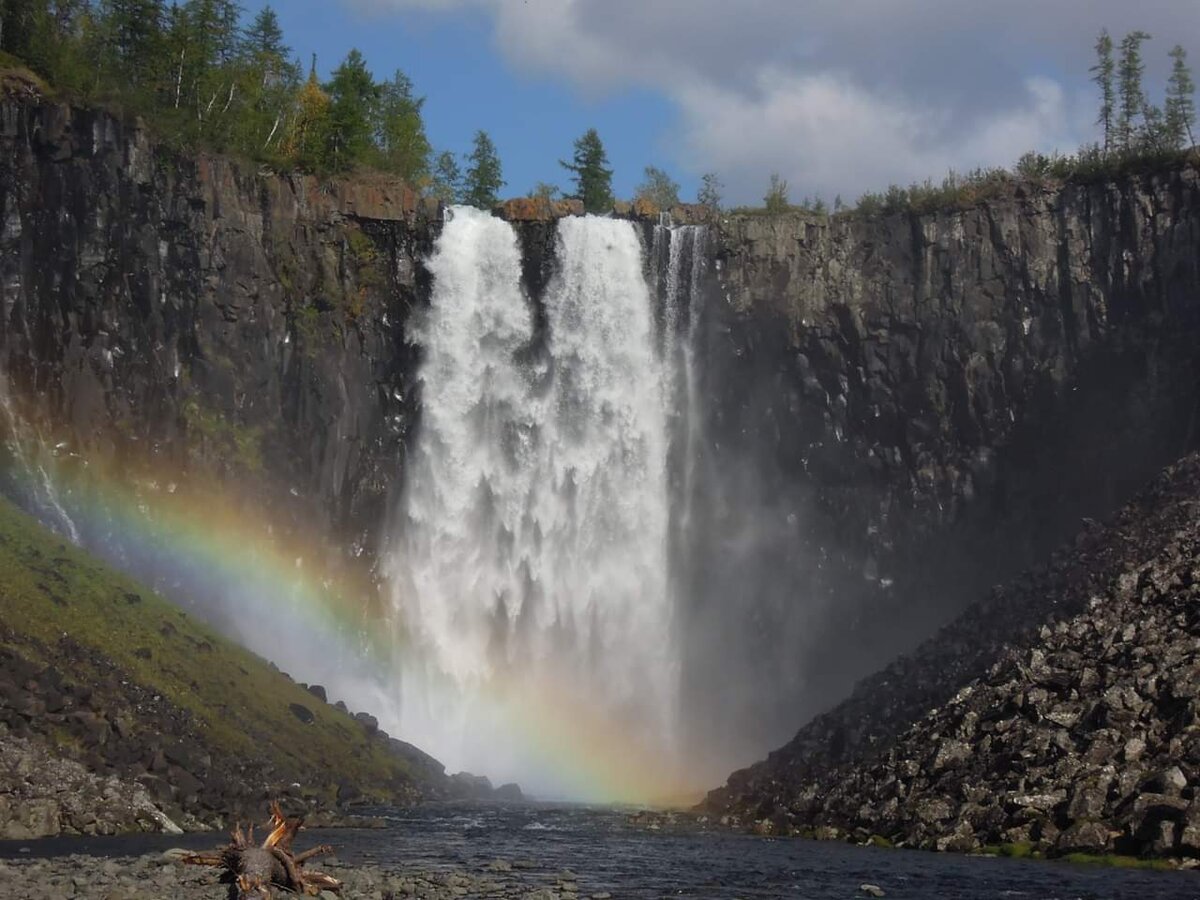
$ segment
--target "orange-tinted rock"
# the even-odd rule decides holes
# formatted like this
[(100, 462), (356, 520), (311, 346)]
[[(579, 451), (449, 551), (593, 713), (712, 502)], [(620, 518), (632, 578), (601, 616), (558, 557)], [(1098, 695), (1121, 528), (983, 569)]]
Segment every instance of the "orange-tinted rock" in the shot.
[(633, 215), (638, 218), (657, 218), (660, 211), (658, 206), (648, 199), (643, 197), (639, 197), (633, 201)]
[(494, 211), (503, 219), (513, 222), (532, 222), (547, 221), (557, 216), (552, 202), (542, 197), (520, 197), (507, 200), (498, 205)]

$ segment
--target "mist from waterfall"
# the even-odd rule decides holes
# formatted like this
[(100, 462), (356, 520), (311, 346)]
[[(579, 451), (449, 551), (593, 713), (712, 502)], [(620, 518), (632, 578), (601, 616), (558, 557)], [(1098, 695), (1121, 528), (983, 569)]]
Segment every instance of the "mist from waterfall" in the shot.
[(672, 572), (672, 527), (679, 527), (680, 469), (690, 363), (685, 353), (690, 316), (678, 282), (690, 283), (700, 229), (657, 232), (654, 248), (644, 248), (632, 222), (575, 216), (557, 222), (556, 271), (540, 300), (544, 320), (522, 288), (520, 248), (512, 225), (473, 209), (454, 208), (429, 262), (434, 284), (431, 306), (413, 334), (425, 354), (419, 373), (422, 396), (421, 426), (410, 458), (389, 567), (397, 613), (409, 643), (402, 679), (401, 734), (456, 768), (517, 780), (543, 795), (578, 795), (581, 786), (552, 773), (542, 731), (552, 724), (587, 741), (619, 741), (630, 758), (652, 756), (671, 769), (678, 749), (680, 653)]

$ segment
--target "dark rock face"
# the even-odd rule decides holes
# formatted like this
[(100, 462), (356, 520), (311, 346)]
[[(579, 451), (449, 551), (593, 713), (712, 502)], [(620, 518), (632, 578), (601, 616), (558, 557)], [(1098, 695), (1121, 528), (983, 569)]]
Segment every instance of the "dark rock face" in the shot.
[(1200, 821), (1200, 591), (1200, 455), (1192, 455), (1171, 467), (1106, 526), (1092, 524), (1045, 565), (998, 589), (920, 647), (861, 684), (848, 701), (804, 727), (788, 745), (753, 767), (736, 773), (707, 799), (708, 808), (772, 832), (808, 832), (865, 840), (874, 834), (911, 846), (962, 852), (1005, 842), (1028, 844), (1050, 853), (1088, 852), (1196, 856)]
[[(1194, 443), (1200, 355), (1200, 173), (1187, 167), (1103, 183), (1070, 185), (1054, 190), (1016, 189), (1013, 195), (960, 212), (875, 218), (732, 217), (720, 223), (717, 282), (707, 302), (703, 373), (711, 441), (696, 518), (710, 528), (696, 557), (693, 655), (688, 664), (700, 704), (728, 694), (722, 709), (787, 730), (846, 694), (853, 682), (914, 645), (989, 589), (1040, 559), (1077, 530), (1080, 518), (1105, 516)], [(720, 656), (746, 660), (733, 677), (710, 663)]]
[(433, 240), (439, 213), (395, 181), (329, 182), (256, 173), (250, 165), (214, 157), (182, 158), (157, 145), (134, 124), (107, 113), (50, 103), (0, 103), (0, 275), (5, 301), (0, 346), (13, 395), (27, 405), (30, 419), (51, 421), (73, 452), (116, 461), (131, 458), (241, 482), (251, 502), (269, 504), (280, 522), (299, 521), (372, 551), (390, 485), (400, 469), (404, 435), (415, 417), (414, 354), (404, 335), (409, 310), (427, 294), (428, 278), (420, 262)]

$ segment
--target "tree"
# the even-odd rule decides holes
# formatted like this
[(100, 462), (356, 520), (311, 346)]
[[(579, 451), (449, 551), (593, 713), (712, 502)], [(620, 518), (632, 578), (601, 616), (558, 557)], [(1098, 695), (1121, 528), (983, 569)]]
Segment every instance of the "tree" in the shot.
[(295, 111), (282, 148), (285, 159), (299, 169), (309, 171), (324, 171), (328, 165), (329, 137), (331, 126), (331, 100), (322, 88), (317, 77), (314, 57), (309, 77), (298, 96)]
[(1113, 79), (1115, 69), (1112, 52), (1114, 43), (1106, 28), (1102, 29), (1096, 44), (1097, 64), (1089, 70), (1093, 75), (1092, 81), (1099, 86), (1101, 93), (1101, 107), (1097, 122), (1103, 126), (1105, 151), (1111, 149), (1116, 98)]
[(324, 87), (329, 97), (329, 147), (328, 164), (333, 171), (346, 171), (364, 159), (374, 147), (373, 138), (373, 125), (378, 109), (380, 91), (373, 78), (360, 51), (352, 49), (340, 65), (334, 70), (330, 82)]
[(722, 191), (724, 187), (717, 174), (713, 172), (703, 174), (697, 196), (697, 202), (714, 213), (720, 210), (722, 201)]
[(606, 166), (608, 162), (603, 145), (596, 129), (590, 127), (574, 144), (574, 154), (572, 162), (559, 161), (561, 166), (573, 173), (575, 184), (575, 197), (583, 202), (585, 211), (593, 213), (606, 212), (612, 208), (613, 198), (611, 187), (612, 170)]
[(767, 212), (774, 214), (786, 212), (790, 205), (788, 194), (788, 183), (777, 173), (771, 173), (769, 187), (763, 201)]
[(379, 85), (377, 141), (383, 167), (414, 184), (428, 176), (432, 149), (426, 134), (421, 113), (425, 98), (414, 97), (411, 80), (402, 72), (396, 71), (392, 80)]
[(653, 166), (647, 166), (644, 170), (645, 179), (637, 189), (635, 198), (645, 200), (664, 210), (680, 204), (679, 185), (663, 170)]
[(300, 65), (291, 61), (291, 49), (286, 45), (275, 11), (268, 5), (260, 11), (244, 34), (241, 47), (243, 88), (247, 100), (239, 125), (238, 143), (242, 149), (254, 155), (272, 157), (287, 133), (287, 124), (294, 107), (301, 83)]
[(485, 131), (479, 129), (474, 136), (472, 152), (466, 157), (469, 163), (462, 189), (463, 203), (481, 209), (492, 209), (499, 201), (498, 192), (505, 182), (502, 177), (501, 164), (493, 142)]
[(153, 84), (161, 70), (164, 9), (163, 0), (102, 0), (100, 7), (100, 21), (105, 45), (103, 49), (104, 58), (100, 61), (104, 68), (111, 68), (119, 85), (132, 87), (135, 95), (140, 87)]
[(1150, 39), (1150, 35), (1143, 31), (1138, 30), (1129, 33), (1122, 39), (1119, 72), (1120, 107), (1117, 122), (1117, 142), (1120, 149), (1126, 152), (1134, 148), (1136, 134), (1135, 123), (1137, 117), (1144, 114), (1148, 102), (1142, 86), (1142, 77), (1144, 73), (1144, 64), (1141, 54), (1141, 43)]
[(534, 199), (542, 200), (549, 202), (556, 200), (561, 192), (557, 185), (539, 181), (530, 190), (527, 196)]
[(1165, 104), (1165, 126), (1168, 138), (1174, 149), (1195, 145), (1192, 129), (1196, 118), (1194, 99), (1195, 87), (1187, 60), (1186, 52), (1182, 46), (1177, 45), (1169, 52), (1173, 62), (1172, 71), (1169, 79)]
[(462, 174), (454, 155), (449, 151), (443, 151), (438, 156), (435, 162), (431, 183), (431, 194), (447, 206), (456, 203), (461, 195)]

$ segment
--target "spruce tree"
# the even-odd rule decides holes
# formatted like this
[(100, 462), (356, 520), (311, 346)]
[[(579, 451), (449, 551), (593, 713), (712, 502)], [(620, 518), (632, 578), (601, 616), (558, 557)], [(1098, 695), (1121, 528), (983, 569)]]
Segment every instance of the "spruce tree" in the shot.
[(494, 145), (488, 134), (483, 129), (475, 133), (472, 151), (467, 158), (470, 164), (466, 172), (463, 190), (463, 203), (481, 209), (490, 209), (498, 203), (498, 191), (505, 183), (502, 177), (501, 164)]
[(380, 91), (366, 65), (365, 59), (357, 49), (353, 49), (333, 73), (326, 89), (330, 99), (329, 126), (329, 166), (336, 171), (344, 171), (363, 161), (373, 148), (373, 126), (377, 114)]
[(1114, 82), (1115, 67), (1112, 53), (1114, 44), (1106, 28), (1102, 30), (1096, 44), (1097, 64), (1090, 69), (1093, 74), (1092, 80), (1099, 86), (1101, 93), (1101, 106), (1097, 123), (1103, 126), (1104, 140), (1104, 148), (1106, 152), (1110, 150), (1113, 138), (1114, 118), (1116, 100)]
[(1142, 79), (1144, 72), (1144, 62), (1141, 55), (1141, 44), (1151, 38), (1148, 33), (1138, 30), (1126, 35), (1122, 41), (1118, 76), (1119, 80), (1120, 107), (1117, 122), (1117, 143), (1120, 150), (1126, 152), (1134, 149), (1137, 133), (1135, 123), (1138, 115), (1144, 115), (1147, 105), (1147, 99), (1142, 86)]
[(429, 176), (431, 147), (426, 134), (421, 113), (425, 98), (414, 97), (411, 80), (402, 72), (397, 71), (392, 80), (380, 85), (377, 136), (382, 166), (414, 185)]
[(461, 172), (454, 154), (449, 151), (443, 151), (437, 157), (432, 175), (431, 188), (431, 194), (447, 206), (458, 202), (461, 194)]
[(1195, 145), (1192, 128), (1196, 117), (1194, 99), (1195, 86), (1184, 48), (1178, 44), (1170, 52), (1173, 64), (1168, 84), (1165, 106), (1165, 126), (1168, 139), (1174, 149)]
[(582, 201), (585, 211), (595, 213), (608, 212), (613, 206), (613, 197), (611, 188), (612, 170), (606, 166), (608, 162), (603, 145), (596, 129), (590, 128), (574, 143), (574, 154), (572, 163), (560, 161), (560, 165), (573, 173), (576, 187), (575, 197)]
[(107, 63), (114, 77), (114, 86), (125, 91), (132, 87), (132, 99), (147, 100), (147, 88), (152, 88), (162, 74), (164, 60), (162, 53), (164, 10), (163, 0), (103, 0), (100, 9), (100, 21), (105, 43), (103, 63)]

